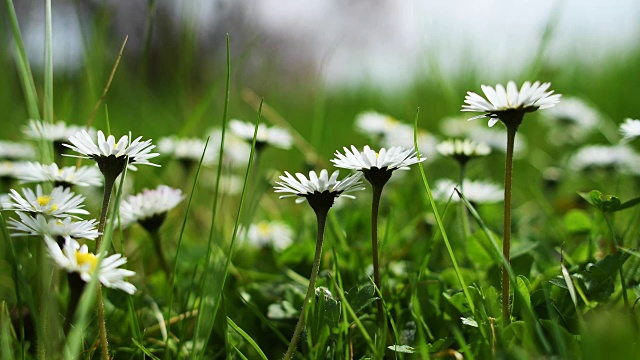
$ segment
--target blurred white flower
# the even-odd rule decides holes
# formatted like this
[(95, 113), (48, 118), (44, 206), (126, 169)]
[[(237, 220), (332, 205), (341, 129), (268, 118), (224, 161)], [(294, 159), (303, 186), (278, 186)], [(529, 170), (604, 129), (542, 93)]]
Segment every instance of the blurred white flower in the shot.
[(263, 247), (272, 246), (275, 250), (280, 251), (285, 249), (291, 245), (293, 241), (293, 230), (286, 224), (279, 221), (261, 221), (256, 223), (251, 224), (245, 234), (245, 228), (241, 230), (241, 236), (245, 236), (249, 243), (256, 246)]
[(36, 150), (31, 144), (18, 142), (8, 141), (0, 141), (0, 159), (13, 160), (30, 160), (36, 158)]
[[(64, 121), (58, 121), (54, 123), (46, 123), (40, 120), (32, 120), (23, 128), (23, 132), (26, 138), (34, 140), (45, 140), (55, 142), (67, 141), (69, 137), (84, 129), (86, 127), (71, 124), (67, 125)], [(95, 136), (95, 130), (91, 129), (90, 128), (89, 133), (92, 138)]]
[(47, 246), (49, 254), (56, 264), (56, 265), (70, 273), (77, 273), (83, 281), (89, 282), (93, 274), (97, 271), (97, 277), (101, 284), (107, 287), (122, 290), (130, 294), (134, 294), (136, 290), (135, 286), (129, 282), (125, 281), (125, 277), (135, 276), (135, 272), (125, 269), (119, 268), (127, 262), (126, 258), (121, 256), (121, 254), (115, 254), (103, 259), (98, 270), (99, 256), (89, 252), (86, 245), (81, 245), (75, 240), (71, 238), (66, 238), (63, 250), (50, 236), (45, 236), (45, 242)]
[(441, 201), (446, 201), (459, 202), (460, 198), (454, 189), (457, 187), (469, 202), (480, 204), (502, 202), (504, 198), (504, 189), (497, 185), (492, 183), (478, 180), (474, 181), (465, 179), (463, 184), (462, 191), (459, 184), (449, 179), (441, 179), (436, 182), (432, 194), (435, 199)]
[[(268, 145), (284, 149), (289, 149), (292, 145), (292, 138), (288, 131), (283, 128), (276, 126), (269, 127), (265, 124), (261, 123), (258, 127), (258, 131), (256, 137), (256, 147), (259, 148), (265, 145)], [(251, 143), (253, 140), (255, 129), (255, 124), (235, 119), (229, 120), (229, 130), (237, 137)]]
[(462, 164), (473, 158), (486, 156), (490, 154), (491, 148), (486, 144), (482, 142), (478, 142), (468, 139), (449, 139), (442, 142), (437, 145), (437, 150), (441, 155), (453, 158)]
[(4, 178), (9, 179), (17, 178), (18, 173), (19, 174), (24, 162), (4, 161), (0, 161), (0, 178)]
[(22, 188), (23, 197), (14, 189), (10, 189), (10, 201), (3, 203), (3, 209), (10, 210), (21, 211), (34, 214), (39, 213), (56, 217), (65, 217), (69, 216), (77, 218), (74, 214), (89, 214), (87, 210), (82, 209), (84, 198), (83, 196), (74, 194), (69, 188), (65, 188), (61, 186), (55, 187), (50, 194), (43, 193), (42, 187), (38, 184), (35, 192), (29, 188)]
[(623, 136), (623, 140), (627, 141), (635, 138), (640, 137), (640, 120), (636, 119), (627, 118), (624, 123), (620, 125), (620, 131)]
[[(414, 148), (414, 127), (408, 124), (399, 124), (394, 131), (390, 131), (381, 141), (381, 145), (387, 148), (390, 148), (396, 146), (400, 146), (404, 148)], [(435, 158), (438, 153), (436, 149), (438, 139), (431, 134), (421, 129), (418, 129), (417, 139), (418, 147), (425, 160), (431, 160)]]
[[(506, 152), (507, 142), (506, 143), (507, 135), (507, 131), (500, 129), (488, 129), (484, 127), (472, 127), (467, 137), (473, 141), (486, 143), (491, 149), (502, 152)], [(524, 155), (527, 148), (527, 142), (524, 136), (520, 136), (515, 140), (514, 147), (514, 156), (518, 157)]]
[(497, 84), (495, 88), (485, 85), (480, 85), (487, 99), (473, 92), (467, 92), (464, 104), (461, 111), (478, 112), (484, 113), (473, 117), (470, 120), (486, 117), (490, 118), (489, 123), (490, 128), (499, 120), (506, 121), (514, 114), (521, 116), (525, 113), (552, 107), (560, 101), (561, 94), (553, 94), (554, 90), (548, 91), (550, 83), (541, 83), (537, 81), (532, 84), (528, 81), (524, 82), (519, 91), (514, 81), (509, 81), (506, 88), (502, 84)]
[(389, 115), (379, 113), (373, 110), (369, 110), (361, 113), (356, 116), (355, 125), (357, 131), (374, 139), (383, 138), (387, 136), (398, 128), (402, 123)]
[(216, 149), (214, 149), (211, 142), (208, 144), (205, 152), (206, 141), (199, 138), (181, 138), (174, 136), (161, 138), (158, 143), (158, 151), (164, 155), (173, 157), (173, 159), (198, 163), (204, 152), (203, 165), (209, 165), (213, 163), (217, 160), (216, 153)]
[(97, 223), (96, 219), (78, 221), (74, 221), (71, 217), (63, 218), (46, 218), (40, 214), (36, 214), (35, 218), (22, 212), (16, 212), (20, 219), (20, 221), (13, 219), (9, 219), (8, 224), (8, 228), (15, 231), (11, 236), (48, 235), (54, 238), (58, 236), (65, 237), (82, 238), (91, 240), (95, 240), (100, 233), (96, 229)]
[(606, 169), (611, 169), (628, 174), (640, 174), (640, 157), (633, 149), (626, 145), (615, 145), (611, 146), (603, 145), (590, 145), (580, 149), (570, 158), (569, 163), (570, 168), (576, 171), (585, 171), (597, 168)]
[(163, 224), (167, 212), (173, 209), (182, 201), (184, 197), (180, 189), (175, 189), (165, 185), (161, 185), (154, 189), (144, 189), (142, 193), (130, 196), (120, 204), (120, 218), (123, 227), (127, 227), (132, 223), (137, 222), (150, 231), (155, 231)]
[(571, 143), (580, 142), (593, 131), (599, 127), (602, 121), (602, 115), (594, 108), (581, 99), (573, 97), (568, 97), (554, 107), (545, 112), (543, 118), (552, 128), (550, 136), (550, 141), (558, 146), (568, 142)]
[(17, 171), (16, 176), (21, 183), (40, 182), (53, 182), (57, 185), (68, 187), (73, 185), (80, 186), (101, 186), (103, 182), (103, 177), (97, 166), (83, 166), (79, 168), (71, 166), (59, 168), (57, 164), (45, 165), (39, 163), (29, 162), (25, 162)]
[[(223, 156), (223, 164), (238, 168), (239, 167), (245, 167), (249, 160), (251, 152), (251, 145), (229, 132), (225, 132)], [(210, 138), (210, 142), (209, 147), (211, 147), (215, 161), (218, 161), (220, 146), (222, 139), (222, 129), (214, 129), (209, 132)]]

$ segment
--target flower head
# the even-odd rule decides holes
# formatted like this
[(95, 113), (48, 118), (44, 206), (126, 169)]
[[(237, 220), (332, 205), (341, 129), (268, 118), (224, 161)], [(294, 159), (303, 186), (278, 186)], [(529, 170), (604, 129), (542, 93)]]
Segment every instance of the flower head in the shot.
[[(292, 138), (288, 131), (283, 128), (276, 126), (268, 127), (264, 124), (259, 124), (258, 128), (258, 132), (256, 136), (256, 146), (261, 147), (265, 145), (269, 145), (284, 149), (289, 149), (292, 144)], [(234, 135), (246, 141), (252, 141), (254, 136), (255, 129), (255, 125), (251, 123), (242, 121), (233, 118), (229, 123), (229, 129)]]
[(426, 160), (424, 158), (418, 159), (415, 149), (407, 149), (397, 146), (392, 147), (388, 149), (383, 148), (378, 152), (373, 151), (369, 146), (365, 146), (362, 152), (358, 151), (352, 144), (351, 150), (343, 146), (344, 155), (337, 151), (334, 155), (337, 157), (331, 160), (337, 167), (349, 169), (363, 172), (366, 179), (374, 186), (384, 186), (391, 176), (392, 172), (398, 169), (407, 170), (410, 165)]
[(22, 167), (24, 163), (22, 162), (4, 161), (0, 161), (0, 179), (11, 179), (16, 178), (21, 171)]
[(503, 201), (504, 197), (504, 190), (499, 186), (489, 182), (481, 181), (473, 181), (466, 179), (464, 180), (462, 188), (454, 181), (447, 179), (440, 179), (435, 184), (433, 195), (434, 198), (441, 201), (448, 201), (459, 202), (460, 198), (454, 189), (458, 186), (459, 189), (467, 200), (471, 202), (480, 204), (487, 203), (494, 203)]
[(19, 211), (35, 214), (39, 213), (55, 217), (65, 217), (69, 216), (78, 217), (73, 214), (89, 214), (86, 210), (82, 209), (84, 198), (83, 196), (74, 194), (69, 188), (65, 188), (61, 186), (55, 187), (50, 194), (45, 194), (40, 185), (37, 185), (36, 192), (29, 188), (22, 189), (23, 197), (14, 189), (10, 189), (10, 197), (11, 201), (3, 204), (3, 209)]
[[(55, 123), (49, 123), (38, 120), (32, 120), (29, 121), (28, 125), (23, 128), (23, 132), (26, 138), (34, 140), (46, 140), (54, 142), (61, 142), (65, 141), (70, 137), (83, 129), (83, 127), (75, 125), (68, 125), (63, 121), (58, 121)], [(95, 135), (95, 131), (91, 129), (92, 135)]]
[(470, 120), (486, 117), (490, 118), (489, 122), (489, 126), (493, 126), (499, 120), (508, 123), (515, 122), (518, 126), (522, 120), (524, 113), (552, 107), (559, 102), (561, 95), (552, 93), (555, 91), (546, 91), (550, 88), (550, 83), (541, 83), (537, 81), (532, 84), (527, 80), (523, 85), (519, 91), (514, 81), (509, 81), (506, 88), (499, 83), (495, 88), (485, 85), (481, 86), (487, 100), (474, 92), (468, 92), (463, 106), (461, 111), (479, 112), (483, 112), (484, 114), (473, 117)]
[(636, 174), (640, 173), (640, 157), (633, 149), (626, 145), (616, 145), (612, 146), (600, 145), (590, 145), (580, 149), (569, 159), (569, 167), (576, 171), (583, 171), (595, 169), (611, 169), (628, 174)]
[(174, 136), (170, 137), (161, 138), (158, 143), (158, 150), (164, 155), (170, 156), (177, 160), (198, 163), (202, 157), (204, 152), (203, 164), (210, 164), (216, 162), (216, 149), (213, 149), (212, 144), (209, 144), (205, 150), (206, 142), (199, 138), (180, 138)]
[(318, 177), (315, 171), (310, 171), (308, 180), (304, 174), (296, 173), (296, 177), (285, 171), (285, 176), (279, 176), (280, 180), (274, 188), (276, 193), (286, 193), (279, 198), (293, 197), (297, 197), (296, 203), (303, 203), (306, 199), (315, 211), (328, 209), (332, 206), (335, 199), (340, 196), (351, 198), (356, 198), (346, 193), (364, 189), (361, 185), (361, 173), (352, 174), (340, 181), (338, 181), (339, 170), (334, 171), (329, 178), (327, 170), (323, 169)]
[(6, 141), (0, 141), (0, 159), (13, 160), (29, 160), (35, 158), (36, 152), (35, 148), (30, 144), (18, 142)]
[(580, 142), (594, 130), (599, 127), (602, 121), (602, 115), (594, 108), (583, 100), (573, 97), (566, 97), (562, 102), (545, 112), (543, 118), (551, 127), (550, 140), (557, 145), (561, 145), (568, 142)]
[(45, 242), (47, 246), (49, 254), (56, 264), (56, 265), (70, 273), (77, 273), (83, 281), (89, 282), (93, 274), (97, 271), (98, 280), (106, 287), (123, 290), (129, 294), (134, 294), (137, 288), (133, 285), (123, 279), (135, 275), (135, 272), (125, 269), (119, 268), (128, 261), (119, 254), (112, 255), (103, 259), (98, 269), (98, 264), (101, 256), (89, 252), (86, 245), (81, 245), (75, 240), (71, 238), (67, 238), (62, 249), (51, 237), (45, 235)]
[(383, 138), (387, 136), (403, 124), (398, 120), (389, 115), (383, 114), (371, 110), (369, 111), (363, 112), (357, 115), (355, 121), (355, 128), (361, 133), (376, 138)]
[(103, 181), (102, 175), (99, 170), (95, 165), (91, 166), (83, 166), (79, 168), (71, 166), (59, 168), (57, 164), (45, 165), (38, 163), (26, 162), (19, 169), (16, 176), (22, 183), (39, 182), (45, 182), (49, 181), (62, 186), (69, 187), (74, 185), (79, 186), (101, 186)]
[(449, 139), (438, 144), (437, 147), (438, 152), (444, 156), (451, 157), (463, 164), (473, 158), (486, 156), (490, 154), (491, 148), (486, 144), (480, 141), (479, 143), (469, 139)]
[(165, 185), (161, 185), (154, 189), (144, 189), (142, 193), (130, 196), (120, 204), (120, 217), (122, 222), (122, 226), (125, 227), (134, 222), (138, 222), (146, 229), (151, 232), (155, 231), (161, 226), (165, 219), (167, 212), (173, 209), (182, 201), (184, 197), (180, 189), (175, 189)]
[(620, 131), (624, 137), (623, 140), (627, 141), (635, 138), (640, 137), (640, 120), (636, 119), (627, 118), (624, 123), (620, 125)]
[(103, 175), (108, 176), (116, 177), (123, 171), (125, 166), (128, 165), (134, 170), (136, 164), (160, 166), (149, 162), (149, 159), (159, 156), (159, 153), (150, 153), (156, 146), (151, 144), (151, 140), (139, 141), (143, 137), (138, 137), (129, 144), (129, 136), (122, 136), (117, 142), (112, 134), (105, 138), (103, 131), (98, 131), (97, 145), (86, 130), (81, 130), (69, 138), (70, 144), (62, 144), (82, 155), (77, 157), (94, 159), (97, 163)]
[(17, 231), (11, 236), (26, 236), (31, 235), (38, 236), (47, 235), (55, 238), (59, 236), (64, 237), (82, 238), (91, 240), (95, 240), (100, 233), (96, 229), (97, 223), (96, 219), (78, 221), (74, 221), (71, 217), (63, 218), (47, 218), (40, 214), (36, 214), (35, 218), (19, 211), (16, 214), (20, 217), (20, 221), (13, 219), (9, 219), (9, 224), (8, 228)]
[(259, 221), (261, 222), (251, 224), (246, 233), (247, 240), (252, 244), (263, 247), (272, 246), (275, 250), (280, 251), (285, 249), (293, 243), (293, 233), (291, 228), (285, 223), (278, 221)]

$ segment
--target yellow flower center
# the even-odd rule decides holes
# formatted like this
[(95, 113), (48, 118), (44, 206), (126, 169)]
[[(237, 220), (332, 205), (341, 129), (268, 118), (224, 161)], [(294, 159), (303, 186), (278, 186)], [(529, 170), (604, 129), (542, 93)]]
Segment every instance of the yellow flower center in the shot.
[(375, 155), (377, 159), (379, 157), (379, 153), (376, 152)]
[(37, 198), (37, 201), (40, 206), (46, 206), (50, 202), (51, 198), (50, 196), (41, 196)]
[(92, 274), (95, 269), (97, 265), (98, 260), (97, 256), (92, 253), (81, 253), (80, 251), (76, 251), (76, 255), (75, 253), (77, 264), (80, 266), (90, 265), (90, 270), (88, 271)]
[(260, 223), (256, 226), (258, 226), (258, 231), (262, 237), (268, 237), (270, 228), (268, 224), (266, 223)]

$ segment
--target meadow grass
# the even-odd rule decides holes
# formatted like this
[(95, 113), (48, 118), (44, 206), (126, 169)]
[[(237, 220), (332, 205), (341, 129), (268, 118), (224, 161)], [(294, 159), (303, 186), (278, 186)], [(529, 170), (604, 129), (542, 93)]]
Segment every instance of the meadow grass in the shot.
[[(256, 154), (256, 131), (249, 161), (240, 171), (224, 166), (204, 166), (204, 153), (196, 167), (189, 170), (167, 156), (159, 157), (160, 168), (142, 167), (117, 179), (101, 249), (126, 255), (138, 291), (133, 295), (105, 288), (103, 297), (110, 356), (119, 359), (227, 358), (278, 359), (285, 354), (303, 302), (315, 248), (315, 219), (306, 205), (278, 199), (272, 191), (276, 174), (329, 168), (333, 152), (343, 146), (367, 144), (365, 136), (354, 131), (353, 120), (359, 112), (372, 109), (403, 119), (414, 119), (414, 125), (445, 139), (440, 127), (443, 117), (458, 115), (466, 91), (478, 91), (483, 74), (465, 70), (453, 78), (436, 72), (392, 93), (370, 86), (346, 89), (328, 89), (318, 82), (287, 84), (265, 69), (261, 79), (247, 79), (244, 57), (230, 52), (233, 36), (226, 38), (227, 56), (204, 71), (195, 54), (194, 34), (187, 31), (182, 49), (158, 49), (163, 58), (152, 64), (148, 48), (141, 59), (128, 55), (121, 39), (106, 43), (108, 19), (95, 18), (92, 38), (86, 38), (85, 66), (77, 73), (54, 73), (51, 58), (51, 2), (47, 0), (45, 68), (41, 71), (30, 68), (11, 1), (6, 1), (9, 25), (2, 28), (15, 42), (14, 50), (0, 50), (5, 76), (0, 85), (0, 108), (5, 116), (2, 138), (18, 141), (27, 118), (84, 124), (93, 118), (93, 126), (109, 133), (141, 135), (155, 140), (172, 134), (201, 137), (209, 127), (225, 127), (229, 118), (291, 126), (299, 137), (293, 150), (270, 148)], [(640, 51), (632, 51), (595, 68), (570, 58), (558, 65), (546, 64), (541, 56), (533, 60), (527, 79), (550, 81), (556, 93), (584, 96), (605, 115), (601, 128), (577, 145), (557, 146), (550, 142), (540, 112), (527, 115), (515, 141), (528, 140), (528, 150), (514, 160), (512, 262), (502, 257), (502, 204), (474, 204), (462, 196), (471, 231), (467, 235), (455, 203), (434, 199), (431, 186), (438, 178), (458, 178), (456, 164), (447, 158), (428, 159), (386, 186), (380, 203), (379, 240), (381, 290), (375, 291), (371, 266), (371, 192), (356, 192), (357, 199), (332, 209), (327, 218), (318, 284), (331, 292), (312, 300), (306, 310), (306, 327), (293, 358), (327, 359), (510, 358), (636, 358), (638, 333), (636, 302), (640, 297), (639, 208), (610, 209), (611, 199), (578, 195), (596, 189), (625, 201), (638, 198), (638, 176), (607, 169), (578, 173), (567, 168), (567, 158), (583, 145), (618, 142), (617, 123), (640, 114), (635, 89), (640, 80)], [(57, 358), (99, 358), (99, 321), (95, 314), (97, 275), (86, 286), (68, 335), (61, 332), (69, 291), (61, 271), (55, 271), (38, 238), (12, 238), (5, 222), (13, 212), (0, 212), (0, 356), (4, 359)], [(147, 235), (141, 227), (118, 228), (118, 205), (126, 194), (161, 184), (183, 189), (187, 200), (168, 214), (160, 233), (172, 273), (168, 277), (159, 265)], [(281, 220), (294, 229), (294, 244), (282, 250), (251, 245), (239, 231), (262, 219)], [(504, 153), (496, 152), (468, 164), (467, 176), (500, 183), (504, 175)], [(500, 270), (504, 264), (511, 286), (511, 324), (503, 325), (500, 297)], [(224, 194), (221, 177), (233, 173), (243, 178), (241, 194)], [(84, 192), (92, 217), (100, 215), (100, 190)], [(52, 143), (39, 144), (39, 162), (48, 163), (54, 158)], [(559, 181), (545, 181), (544, 170), (552, 166), (566, 169)], [(28, 185), (3, 181), (1, 193)], [(385, 321), (379, 322), (376, 298), (381, 300)], [(218, 163), (222, 163), (225, 147), (221, 142)], [(75, 165), (75, 158), (62, 158), (66, 165)], [(123, 60), (113, 73), (120, 51)]]

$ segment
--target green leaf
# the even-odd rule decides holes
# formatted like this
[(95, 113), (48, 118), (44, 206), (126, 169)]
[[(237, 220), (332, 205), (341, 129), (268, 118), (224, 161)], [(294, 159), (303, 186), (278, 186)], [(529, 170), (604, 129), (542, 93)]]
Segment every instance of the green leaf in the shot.
[(227, 317), (227, 321), (230, 326), (250, 344), (253, 348), (259, 355), (261, 359), (266, 360), (267, 360), (267, 357), (254, 340), (242, 329), (234, 322), (231, 318)]
[(579, 195), (592, 205), (594, 206), (603, 212), (614, 212), (626, 209), (634, 206), (640, 203), (640, 197), (632, 199), (624, 203), (621, 203), (620, 199), (613, 195), (605, 195), (597, 190), (593, 190), (588, 193), (579, 193)]
[(620, 206), (617, 210), (617, 211), (629, 208), (634, 206), (638, 204), (640, 204), (640, 197), (638, 197), (631, 200), (627, 201), (620, 205)]
[(590, 231), (592, 227), (592, 222), (590, 217), (586, 211), (578, 209), (571, 209), (564, 217), (564, 225), (566, 229), (569, 233), (585, 233)]
[(361, 287), (357, 285), (352, 288), (345, 294), (348, 302), (356, 314), (359, 312), (378, 298), (375, 295), (375, 288), (373, 284), (368, 284)]

